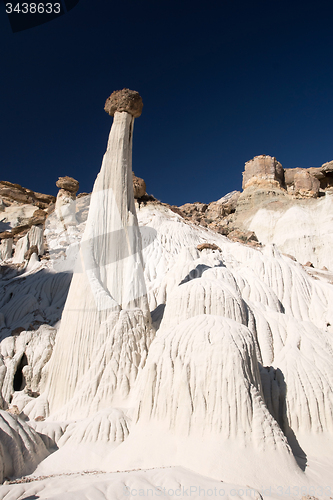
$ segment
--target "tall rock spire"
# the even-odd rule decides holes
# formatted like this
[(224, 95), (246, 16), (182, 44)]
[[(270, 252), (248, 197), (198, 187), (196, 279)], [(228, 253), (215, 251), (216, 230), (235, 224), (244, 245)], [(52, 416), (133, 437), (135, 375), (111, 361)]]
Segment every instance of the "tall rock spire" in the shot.
[[(68, 418), (78, 413), (87, 415), (94, 402), (95, 410), (110, 404), (115, 393), (122, 400), (129, 392), (141, 363), (145, 360), (147, 349), (153, 335), (143, 273), (141, 249), (141, 238), (134, 203), (132, 173), (132, 144), (134, 117), (140, 116), (143, 104), (139, 93), (124, 89), (112, 94), (106, 101), (105, 110), (114, 117), (107, 148), (100, 171), (94, 185), (86, 227), (81, 243), (80, 251), (63, 314), (46, 384), (46, 391), (51, 413), (58, 412), (65, 407), (62, 415)], [(133, 353), (127, 353), (130, 344), (129, 339), (133, 333), (134, 338), (135, 362), (128, 362), (128, 357), (132, 358)], [(107, 388), (100, 388), (105, 381)], [(129, 345), (125, 346), (124, 335)], [(113, 376), (113, 385), (108, 379)], [(101, 395), (96, 397), (99, 390)]]

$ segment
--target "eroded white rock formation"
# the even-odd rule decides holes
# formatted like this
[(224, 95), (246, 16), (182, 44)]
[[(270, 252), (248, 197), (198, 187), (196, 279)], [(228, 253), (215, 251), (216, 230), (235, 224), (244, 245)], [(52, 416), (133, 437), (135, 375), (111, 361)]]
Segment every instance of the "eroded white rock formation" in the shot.
[[(224, 477), (226, 481), (237, 481), (239, 467), (246, 482), (256, 485), (265, 480), (265, 475), (275, 473), (275, 484), (283, 484), (300, 472), (286, 439), (277, 423), (268, 412), (261, 393), (261, 383), (253, 336), (245, 326), (226, 318), (209, 314), (196, 315), (172, 328), (161, 329), (150, 350), (146, 365), (138, 382), (140, 395), (134, 418), (135, 424), (124, 444), (108, 456), (108, 467), (136, 468), (139, 463), (142, 468), (171, 465), (180, 465), (216, 478)], [(289, 469), (288, 479), (276, 469), (279, 462), (283, 463), (284, 474)], [(267, 460), (262, 474), (257, 466), (259, 460)]]
[(58, 218), (66, 229), (69, 226), (77, 225), (76, 214), (76, 194), (79, 188), (79, 183), (74, 179), (70, 177), (66, 176), (67, 177), (60, 177), (56, 184), (59, 190), (56, 201), (55, 207), (55, 211)]
[[(329, 257), (332, 228), (331, 164), (289, 178), (275, 159), (264, 155), (247, 164), (246, 190), (207, 206), (196, 204), (202, 213), (233, 216), (247, 231), (255, 222), (257, 235), (267, 235), (266, 246), (252, 247), (236, 243), (200, 225), (194, 217), (187, 222), (176, 212), (157, 202), (142, 204), (139, 213), (140, 235), (134, 206), (131, 161), (133, 118), (141, 113), (142, 103), (137, 94), (127, 90), (111, 95), (105, 106), (115, 116), (106, 153), (93, 191), (86, 227), (82, 214), (88, 211), (89, 197), (80, 200), (79, 225), (60, 228), (50, 220), (46, 230), (49, 249), (73, 255), (82, 235), (80, 251), (52, 358), (48, 361), (57, 331), (46, 325), (34, 330), (33, 324), (47, 317), (51, 324), (62, 305), (60, 298), (66, 291), (64, 274), (31, 256), (29, 265), (19, 277), (5, 269), (0, 294), (0, 324), (2, 339), (0, 361), (0, 405), (20, 414), (44, 441), (31, 451), (35, 466), (42, 458), (43, 444), (54, 453), (42, 461), (35, 473), (45, 475), (95, 469), (113, 471), (112, 478), (86, 492), (72, 493), (81, 497), (125, 496), (132, 484), (181, 485), (193, 480), (193, 486), (220, 484), (228, 492), (233, 482), (250, 488), (254, 498), (260, 498), (259, 487), (270, 499), (280, 494), (279, 487), (321, 497), (320, 489), (333, 488), (331, 471), (333, 423), (333, 301), (332, 272), (309, 268), (281, 253), (275, 244), (283, 233), (292, 249), (299, 249), (298, 257), (323, 246), (321, 257)], [(25, 485), (17, 496), (34, 495), (43, 488), (35, 485), (33, 490)], [(225, 498), (249, 498), (243, 493), (226, 493)], [(6, 485), (4, 494), (15, 492), (15, 485)], [(149, 304), (157, 336), (151, 328)], [(23, 474), (20, 466), (10, 474)], [(8, 424), (0, 419), (0, 431)], [(67, 234), (66, 249), (61, 243)], [(68, 491), (62, 484), (57, 491)]]
[(2, 483), (4, 478), (21, 476), (25, 474), (30, 474), (35, 469), (37, 464), (49, 454), (40, 436), (25, 422), (18, 417), (0, 409), (0, 482)]
[(103, 159), (101, 170), (94, 185), (86, 227), (81, 243), (81, 247), (64, 311), (55, 349), (51, 362), (46, 390), (51, 414), (58, 412), (64, 417), (87, 416), (110, 404), (114, 398), (124, 404), (138, 372), (144, 363), (153, 334), (150, 323), (150, 315), (144, 282), (141, 249), (141, 240), (134, 203), (132, 172), (132, 144), (134, 116), (139, 116), (138, 107), (142, 109), (142, 101), (137, 93), (125, 89), (112, 95), (106, 103), (115, 102), (114, 117), (106, 152)]

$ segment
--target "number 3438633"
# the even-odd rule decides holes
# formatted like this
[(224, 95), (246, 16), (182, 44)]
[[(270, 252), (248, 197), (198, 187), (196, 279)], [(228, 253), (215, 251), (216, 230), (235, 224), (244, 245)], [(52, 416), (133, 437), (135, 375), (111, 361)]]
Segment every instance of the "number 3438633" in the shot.
[(57, 14), (61, 12), (61, 3), (23, 3), (17, 2), (19, 3), (5, 3), (7, 14), (15, 14), (13, 13), (21, 14), (44, 14), (42, 13), (51, 14)]

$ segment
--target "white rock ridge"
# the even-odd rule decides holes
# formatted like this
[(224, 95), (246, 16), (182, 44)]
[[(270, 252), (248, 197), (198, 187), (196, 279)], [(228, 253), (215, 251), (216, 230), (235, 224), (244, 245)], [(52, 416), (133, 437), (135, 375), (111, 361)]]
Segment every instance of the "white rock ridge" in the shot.
[(113, 396), (117, 396), (122, 402), (126, 398), (140, 368), (146, 357), (148, 348), (153, 336), (150, 324), (150, 316), (143, 272), (141, 249), (141, 240), (134, 203), (132, 175), (132, 139), (134, 118), (130, 112), (116, 111), (101, 169), (94, 185), (87, 222), (69, 293), (65, 307), (54, 353), (52, 357), (46, 391), (51, 413), (61, 410), (66, 418), (76, 415), (86, 416), (104, 406), (109, 406)]
[(49, 454), (41, 438), (36, 431), (20, 418), (5, 411), (0, 410), (0, 482), (3, 482), (4, 478), (13, 476), (16, 477), (25, 474), (30, 474), (35, 469), (37, 464)]

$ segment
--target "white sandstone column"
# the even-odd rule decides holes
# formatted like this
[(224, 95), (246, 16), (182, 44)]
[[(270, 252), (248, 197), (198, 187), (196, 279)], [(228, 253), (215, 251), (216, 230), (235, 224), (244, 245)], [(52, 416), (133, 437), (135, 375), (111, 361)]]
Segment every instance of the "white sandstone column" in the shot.
[(81, 390), (80, 381), (91, 367), (96, 355), (110, 336), (114, 335), (115, 326), (123, 311), (130, 312), (139, 310), (145, 319), (145, 324), (149, 330), (150, 316), (143, 273), (141, 249), (141, 240), (134, 203), (132, 173), (132, 141), (134, 117), (140, 116), (142, 108), (142, 100), (137, 92), (126, 89), (113, 93), (106, 102), (105, 110), (114, 117), (106, 152), (103, 159), (102, 166), (94, 185), (88, 217), (79, 255), (62, 317), (60, 328), (51, 360), (46, 386), (46, 391), (51, 413), (60, 409), (74, 396), (75, 392)]

